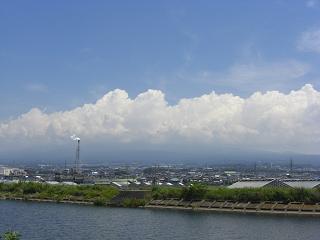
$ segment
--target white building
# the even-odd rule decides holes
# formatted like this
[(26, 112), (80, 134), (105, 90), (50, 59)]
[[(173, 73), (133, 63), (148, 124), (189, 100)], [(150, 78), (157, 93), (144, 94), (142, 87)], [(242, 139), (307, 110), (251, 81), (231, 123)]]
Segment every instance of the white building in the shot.
[(12, 176), (10, 175), (17, 176), (25, 176), (26, 174), (26, 172), (22, 169), (16, 168), (12, 168), (1, 166), (0, 167), (0, 176)]

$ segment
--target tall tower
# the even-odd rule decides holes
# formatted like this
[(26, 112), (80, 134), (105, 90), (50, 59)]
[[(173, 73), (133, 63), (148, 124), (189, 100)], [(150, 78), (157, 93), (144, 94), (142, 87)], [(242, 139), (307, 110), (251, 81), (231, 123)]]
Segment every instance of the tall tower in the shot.
[(75, 171), (76, 173), (80, 173), (80, 138), (78, 138), (77, 141), (76, 153), (75, 164)]
[(73, 169), (75, 173), (80, 173), (80, 146), (80, 138), (75, 135), (73, 135), (72, 134), (71, 139), (77, 142), (76, 151), (76, 153), (74, 165), (74, 169)]

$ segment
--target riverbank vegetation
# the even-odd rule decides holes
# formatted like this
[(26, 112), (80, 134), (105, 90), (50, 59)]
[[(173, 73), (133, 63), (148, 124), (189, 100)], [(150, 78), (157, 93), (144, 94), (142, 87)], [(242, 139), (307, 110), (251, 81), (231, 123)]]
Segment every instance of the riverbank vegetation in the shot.
[(7, 240), (19, 240), (21, 235), (17, 232), (13, 231), (9, 231), (5, 233), (4, 233), (2, 237), (2, 239), (0, 235), (0, 239)]
[(84, 185), (73, 186), (69, 185), (53, 185), (40, 183), (28, 182), (19, 182), (21, 183), (8, 184), (0, 183), (0, 197), (11, 198), (22, 198), (27, 200), (30, 199), (54, 200), (58, 202), (61, 201), (85, 201), (94, 203), (96, 205), (103, 205), (113, 197), (117, 195), (119, 191), (115, 188), (110, 186)]
[[(144, 206), (150, 199), (181, 199), (189, 201), (192, 200), (209, 200), (243, 202), (251, 202), (274, 201), (287, 203), (292, 202), (296, 202), (315, 203), (320, 202), (320, 189), (284, 188), (255, 188), (231, 189), (224, 187), (215, 187), (198, 184), (193, 184), (186, 187), (167, 187), (157, 186), (152, 188), (151, 196), (146, 197), (124, 194), (120, 200), (121, 206), (128, 207)], [(84, 185), (73, 186), (67, 185), (52, 185), (40, 183), (25, 182), (10, 184), (0, 183), (0, 198), (21, 198), (26, 200), (30, 199), (51, 200), (59, 202), (62, 201), (77, 201), (88, 202), (98, 206), (105, 206), (112, 198), (121, 196), (118, 189), (110, 186)]]
[(231, 189), (224, 187), (209, 187), (205, 185), (199, 184), (194, 184), (184, 188), (176, 187), (154, 187), (152, 191), (152, 197), (155, 199), (169, 199), (176, 198), (174, 199), (195, 200), (202, 200), (206, 199), (209, 200), (226, 201), (249, 202), (276, 201), (287, 203), (290, 202), (296, 202), (315, 203), (320, 202), (320, 189), (287, 188), (253, 188), (235, 189)]
[(140, 206), (145, 206), (147, 202), (147, 201), (143, 199), (127, 198), (122, 201), (121, 206), (126, 207), (133, 208), (142, 207)]

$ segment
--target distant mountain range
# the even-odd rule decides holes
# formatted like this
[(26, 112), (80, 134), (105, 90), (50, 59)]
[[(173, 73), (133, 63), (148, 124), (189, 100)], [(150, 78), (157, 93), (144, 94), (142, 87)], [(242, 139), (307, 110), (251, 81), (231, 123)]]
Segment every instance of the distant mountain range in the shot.
[[(242, 163), (247, 164), (255, 162), (289, 163), (290, 159), (294, 160), (294, 164), (299, 164), (320, 166), (320, 155), (316, 155), (287, 152), (274, 152), (258, 150), (253, 150), (234, 148), (214, 148), (210, 149), (204, 148), (194, 148), (174, 150), (172, 149), (151, 149), (146, 150), (139, 148), (135, 148), (131, 146), (130, 148), (109, 147), (104, 149), (87, 148), (83, 148), (80, 157), (82, 163), (89, 164), (147, 164), (196, 164), (202, 165), (207, 164), (235, 164)], [(4, 154), (0, 155), (0, 164), (39, 164), (62, 164), (66, 161), (70, 164), (74, 163), (75, 151), (63, 147), (60, 149), (52, 149), (33, 151), (17, 152), (10, 154)]]

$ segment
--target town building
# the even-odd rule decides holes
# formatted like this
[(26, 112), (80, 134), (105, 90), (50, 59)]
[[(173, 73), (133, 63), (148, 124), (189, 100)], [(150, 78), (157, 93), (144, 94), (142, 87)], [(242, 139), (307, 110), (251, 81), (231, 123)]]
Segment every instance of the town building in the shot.
[(26, 174), (26, 173), (23, 169), (17, 168), (12, 168), (1, 166), (0, 167), (0, 176), (25, 176)]

